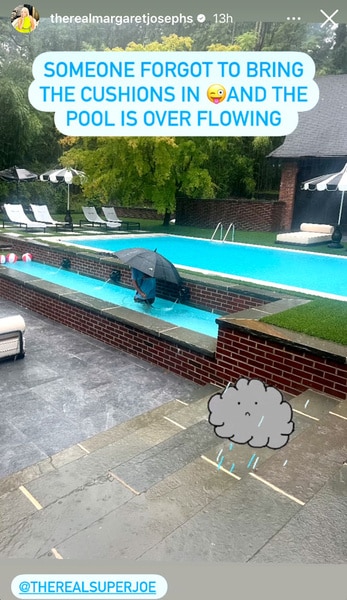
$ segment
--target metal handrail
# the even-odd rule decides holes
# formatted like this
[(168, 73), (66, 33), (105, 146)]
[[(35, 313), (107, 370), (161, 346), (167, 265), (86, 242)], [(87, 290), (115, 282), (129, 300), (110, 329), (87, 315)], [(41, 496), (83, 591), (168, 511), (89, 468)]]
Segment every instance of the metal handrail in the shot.
[(219, 222), (216, 227), (211, 237), (211, 241), (213, 240), (219, 228), (221, 227), (221, 232), (222, 234), (222, 230), (223, 226), (221, 222)]
[(224, 236), (223, 238), (223, 223), (219, 222), (216, 227), (211, 237), (211, 242), (214, 238), (220, 228), (220, 241), (224, 242), (226, 239), (230, 231), (231, 228), (232, 230), (232, 243), (234, 240), (235, 231), (235, 227), (234, 223), (230, 223)]
[(235, 227), (234, 223), (230, 223), (228, 228), (223, 239), (223, 243), (225, 241), (227, 237), (230, 230), (231, 228), (232, 230), (232, 243), (234, 240), (235, 231)]

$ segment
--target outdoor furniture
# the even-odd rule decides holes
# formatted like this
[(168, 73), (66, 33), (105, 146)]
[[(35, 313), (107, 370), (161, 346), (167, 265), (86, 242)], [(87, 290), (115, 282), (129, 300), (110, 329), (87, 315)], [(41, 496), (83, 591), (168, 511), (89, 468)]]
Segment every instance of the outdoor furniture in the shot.
[[(50, 226), (46, 223), (40, 222), (36, 222), (31, 220), (27, 217), (21, 204), (3, 204), (4, 208), (8, 218), (11, 222), (20, 227), (24, 226), (27, 229), (43, 229), (44, 231)], [(3, 220), (3, 228), (5, 224)]]
[(105, 217), (108, 221), (122, 223), (122, 222), (118, 217), (114, 208), (112, 207), (102, 207), (102, 211), (103, 211)]
[(333, 226), (324, 224), (302, 223), (299, 232), (295, 232), (278, 234), (276, 238), (276, 242), (283, 243), (297, 244), (304, 245), (308, 245), (327, 242), (331, 241), (334, 230)]
[(120, 223), (122, 227), (125, 227), (127, 231), (128, 230), (135, 229), (139, 230), (140, 228), (140, 222), (136, 222), (124, 221), (119, 219), (114, 208), (115, 207), (102, 207), (102, 210), (105, 216), (108, 221)]
[(6, 317), (0, 319), (0, 360), (2, 359), (11, 357), (16, 358), (23, 358), (25, 354), (25, 347), (24, 338), (25, 324), (24, 319), (19, 315)]
[(73, 225), (69, 225), (71, 223), (58, 221), (52, 218), (49, 212), (47, 205), (40, 205), (30, 204), (32, 210), (35, 218), (37, 221), (49, 224), (55, 226), (57, 230), (58, 228), (73, 229)]
[(96, 225), (103, 226), (107, 228), (118, 228), (121, 226), (121, 222), (116, 222), (106, 221), (99, 216), (97, 212), (95, 207), (81, 207), (86, 220), (80, 220), (80, 228), (82, 225), (82, 223), (88, 223), (92, 224), (92, 226)]

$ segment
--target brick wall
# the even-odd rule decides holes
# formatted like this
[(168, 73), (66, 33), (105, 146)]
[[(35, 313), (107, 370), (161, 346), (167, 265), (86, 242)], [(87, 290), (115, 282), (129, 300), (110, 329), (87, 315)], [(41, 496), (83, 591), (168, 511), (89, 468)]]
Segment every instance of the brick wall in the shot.
[(130, 218), (141, 220), (141, 219), (146, 220), (163, 220), (163, 214), (158, 214), (156, 209), (137, 207), (126, 207), (116, 206), (115, 209), (118, 217), (123, 219)]
[[(114, 260), (97, 255), (69, 251), (59, 248), (47, 247), (38, 243), (15, 239), (11, 241), (12, 251), (20, 257), (26, 252), (31, 252), (35, 261), (48, 265), (60, 267), (63, 260), (67, 258), (71, 261), (71, 271), (102, 280), (107, 282), (112, 271), (117, 270), (120, 274), (120, 284), (132, 288), (130, 268), (122, 267)], [(183, 279), (183, 286), (189, 289), (189, 303), (195, 306), (223, 313), (237, 312), (244, 309), (259, 306), (276, 299), (274, 296), (249, 291), (238, 291), (237, 286), (225, 288), (202, 282), (193, 282), (188, 279)], [(178, 295), (178, 289), (175, 285), (157, 280), (157, 296), (175, 301)], [(8, 242), (7, 238), (0, 236), (0, 244)]]
[(280, 188), (279, 199), (283, 204), (282, 218), (281, 219), (280, 230), (287, 231), (291, 231), (293, 217), (296, 189), (296, 185), (298, 169), (298, 164), (294, 162), (283, 163)]
[(280, 229), (282, 218), (283, 203), (278, 201), (235, 199), (224, 200), (216, 199), (177, 199), (176, 208), (176, 225), (183, 225), (207, 228), (214, 228), (221, 221), (226, 229), (230, 223), (234, 223), (236, 230), (263, 231), (273, 231), (277, 232)]
[(45, 291), (41, 293), (29, 286), (0, 276), (0, 296), (32, 310), (44, 316), (97, 339), (111, 346), (122, 350), (202, 385), (210, 382), (222, 385), (235, 381), (242, 376), (259, 379), (268, 385), (274, 385), (284, 392), (297, 394), (309, 388), (347, 400), (347, 365), (338, 361), (317, 355), (306, 348), (294, 348), (286, 343), (263, 338), (256, 334), (220, 326), (216, 346), (215, 355), (189, 348), (184, 344), (167, 341), (161, 337), (138, 328), (118, 322), (113, 316), (100, 313), (93, 309), (79, 306), (68, 299), (54, 297)]
[(255, 292), (238, 292), (231, 287), (227, 289), (218, 288), (216, 286), (192, 282), (188, 280), (187, 283), (190, 293), (190, 302), (195, 305), (202, 308), (206, 307), (217, 312), (231, 313), (263, 305), (268, 302), (276, 300), (277, 298), (263, 294), (258, 294)]
[(347, 400), (347, 365), (332, 358), (328, 358), (310, 351), (308, 348), (296, 348), (289, 344), (262, 337), (259, 334), (221, 327), (219, 329), (216, 352), (216, 372), (218, 382), (225, 384), (236, 379), (241, 376), (252, 378), (258, 378), (268, 384), (276, 386), (282, 391), (292, 394), (298, 394), (309, 388)]

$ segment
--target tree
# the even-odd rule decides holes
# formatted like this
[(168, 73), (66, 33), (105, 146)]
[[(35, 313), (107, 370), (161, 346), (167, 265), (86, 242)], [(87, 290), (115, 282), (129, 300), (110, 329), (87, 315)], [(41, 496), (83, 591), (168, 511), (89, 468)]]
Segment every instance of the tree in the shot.
[(111, 202), (120, 197), (125, 206), (153, 203), (160, 213), (170, 213), (175, 207), (176, 194), (184, 194), (193, 197), (214, 197), (214, 188), (210, 175), (204, 166), (208, 157), (198, 138), (147, 137), (121, 138), (89, 138), (71, 139), (71, 148), (65, 152), (62, 160), (65, 165), (77, 165), (87, 173), (88, 177), (83, 184), (85, 194), (103, 203)]
[[(214, 196), (214, 185), (205, 165), (208, 158), (205, 141), (199, 138), (144, 137), (121, 138), (71, 139), (66, 143), (71, 147), (63, 156), (64, 165), (75, 163), (89, 175), (83, 187), (86, 194), (92, 196), (102, 202), (110, 202), (115, 196), (122, 199), (122, 203), (129, 205), (152, 202), (159, 212), (164, 213), (166, 222), (175, 206), (176, 196), (180, 194), (204, 198)], [(145, 44), (130, 43), (125, 50), (132, 51), (174, 51), (191, 50), (192, 40), (188, 37), (181, 38), (174, 34), (162, 38), (161, 42), (155, 41)], [(118, 51), (122, 48), (113, 48), (112, 51)]]
[(0, 105), (1, 109), (0, 132), (0, 169), (16, 164), (34, 170), (45, 170), (48, 161), (56, 161), (61, 151), (57, 141), (61, 136), (54, 127), (53, 115), (36, 111), (31, 105), (28, 99), (28, 89), (32, 79), (31, 62), (28, 58), (30, 43), (27, 39), (32, 37), (16, 33), (10, 24), (0, 22)]

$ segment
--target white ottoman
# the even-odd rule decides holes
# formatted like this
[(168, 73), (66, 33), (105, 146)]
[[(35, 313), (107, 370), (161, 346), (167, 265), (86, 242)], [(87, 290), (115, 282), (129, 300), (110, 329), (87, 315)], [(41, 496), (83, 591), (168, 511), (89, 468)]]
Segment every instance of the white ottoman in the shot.
[(25, 354), (25, 339), (24, 341), (25, 324), (24, 320), (20, 315), (10, 316), (11, 317), (0, 318), (0, 359), (11, 357), (18, 358), (23, 358)]

